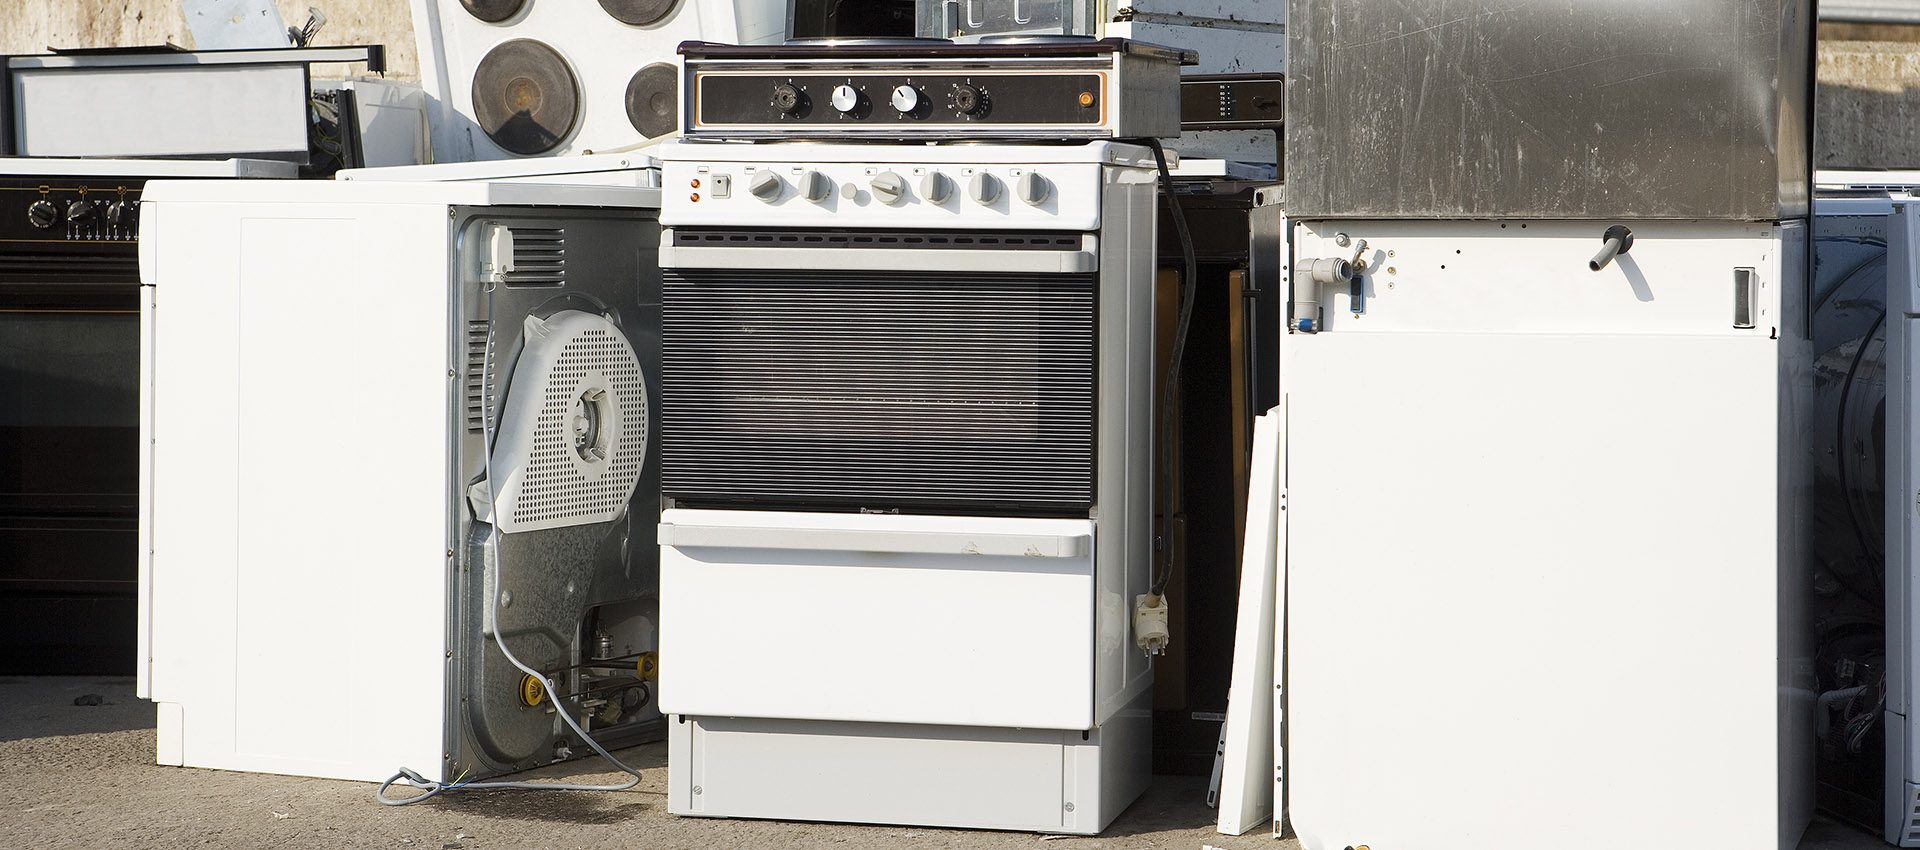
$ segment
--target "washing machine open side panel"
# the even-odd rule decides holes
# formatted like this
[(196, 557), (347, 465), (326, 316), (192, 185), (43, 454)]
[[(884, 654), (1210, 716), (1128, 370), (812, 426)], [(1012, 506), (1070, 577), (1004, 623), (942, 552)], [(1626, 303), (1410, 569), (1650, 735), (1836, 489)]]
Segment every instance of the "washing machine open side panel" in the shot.
[[(146, 206), (152, 252), (150, 325), (151, 559), (147, 585), (152, 697), (159, 705), (159, 750), (162, 763), (360, 780), (383, 779), (401, 764), (432, 772), (441, 759), (447, 549), (449, 363), (446, 207), (427, 204), (291, 204), (184, 201)], [(328, 458), (345, 455), (378, 476), (338, 475)]]

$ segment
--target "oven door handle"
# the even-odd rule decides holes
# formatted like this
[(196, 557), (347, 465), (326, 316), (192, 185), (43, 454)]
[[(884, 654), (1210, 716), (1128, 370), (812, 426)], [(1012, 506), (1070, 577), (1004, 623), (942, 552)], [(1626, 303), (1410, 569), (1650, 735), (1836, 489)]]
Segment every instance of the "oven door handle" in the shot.
[(1058, 558), (1085, 558), (1091, 548), (1090, 534), (1019, 534), (784, 527), (660, 524), (658, 543), (678, 548), (729, 548), (865, 552), (895, 554), (931, 554)]

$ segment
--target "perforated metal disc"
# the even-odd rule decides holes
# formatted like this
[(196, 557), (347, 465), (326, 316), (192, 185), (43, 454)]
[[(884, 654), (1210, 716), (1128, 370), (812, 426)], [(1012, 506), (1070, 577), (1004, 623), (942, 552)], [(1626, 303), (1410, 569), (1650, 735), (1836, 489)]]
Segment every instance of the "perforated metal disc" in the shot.
[(678, 89), (679, 73), (675, 66), (665, 63), (655, 63), (642, 68), (632, 77), (626, 89), (625, 100), (626, 113), (633, 127), (644, 136), (651, 138), (668, 134), (676, 129), (678, 121)]
[(636, 26), (645, 26), (655, 24), (666, 18), (673, 10), (679, 0), (599, 0), (601, 6), (609, 15), (623, 23)]
[(499, 44), (482, 59), (474, 73), (472, 92), (475, 119), (489, 138), (505, 150), (524, 155), (539, 154), (552, 150), (566, 138), (579, 118), (580, 95), (576, 80), (564, 59), (555, 50), (538, 40), (520, 39)]
[(526, 0), (461, 0), (461, 4), (469, 14), (480, 20), (492, 23), (497, 23), (512, 17), (524, 7)]

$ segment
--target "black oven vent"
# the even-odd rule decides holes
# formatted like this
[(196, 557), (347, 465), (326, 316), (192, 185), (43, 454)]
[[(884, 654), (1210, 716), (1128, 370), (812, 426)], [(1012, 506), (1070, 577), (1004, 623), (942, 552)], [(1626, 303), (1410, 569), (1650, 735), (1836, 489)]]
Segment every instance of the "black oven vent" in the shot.
[(1095, 441), (1095, 274), (990, 273), (877, 269), (817, 271), (677, 268), (663, 270), (662, 494), (688, 504), (767, 508), (1084, 516), (1092, 503)]
[(671, 245), (682, 247), (866, 248), (960, 250), (1022, 250), (1073, 251), (1082, 249), (1083, 234), (1075, 232), (1043, 231), (991, 231), (969, 230), (946, 231), (866, 230), (791, 230), (748, 228), (674, 228)]

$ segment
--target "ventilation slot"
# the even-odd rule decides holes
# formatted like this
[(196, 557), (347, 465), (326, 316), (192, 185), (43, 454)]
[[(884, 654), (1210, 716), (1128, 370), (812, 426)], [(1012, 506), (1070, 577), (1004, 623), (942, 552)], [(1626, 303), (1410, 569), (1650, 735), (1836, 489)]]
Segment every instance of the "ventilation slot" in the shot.
[(464, 388), (467, 431), (477, 434), (483, 433), (486, 418), (492, 415), (493, 398), (492, 387), (482, 384), (489, 375), (486, 370), (488, 323), (484, 321), (468, 321), (466, 331), (466, 368)]
[(853, 230), (849, 231), (814, 230), (798, 231), (740, 228), (678, 228), (673, 233), (672, 244), (676, 246), (703, 247), (856, 248), (967, 250), (1021, 250), (1073, 251), (1082, 248), (1082, 234), (1071, 232), (954, 231), (950, 232)]
[(516, 227), (512, 229), (514, 270), (505, 276), (505, 284), (510, 287), (559, 287), (565, 284), (565, 263), (566, 243), (564, 230), (557, 228), (524, 228)]
[(1900, 846), (1913, 847), (1920, 841), (1920, 787), (1908, 785), (1909, 799), (1911, 805), (1905, 838)]

